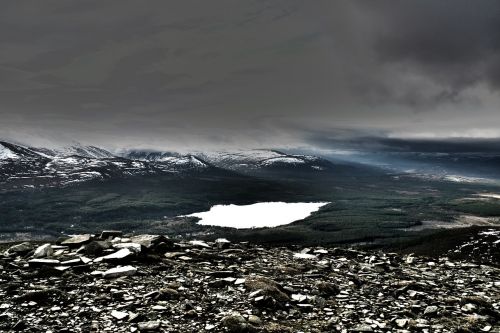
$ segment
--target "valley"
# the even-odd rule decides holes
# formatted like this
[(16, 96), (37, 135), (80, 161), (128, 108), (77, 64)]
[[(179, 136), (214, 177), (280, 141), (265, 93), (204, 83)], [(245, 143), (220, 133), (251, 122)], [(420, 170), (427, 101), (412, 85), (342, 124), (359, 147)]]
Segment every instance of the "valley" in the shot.
[[(208, 239), (229, 236), (236, 240), (275, 244), (356, 244), (368, 247), (397, 246), (422, 239), (445, 229), (452, 233), (455, 227), (466, 228), (474, 226), (499, 227), (500, 203), (495, 194), (500, 192), (496, 185), (488, 183), (461, 183), (438, 178), (418, 177), (411, 173), (403, 173), (354, 162), (329, 160), (321, 157), (261, 150), (232, 152), (180, 154), (171, 152), (127, 151), (118, 155), (96, 147), (84, 147), (68, 148), (60, 151), (25, 147), (4, 143), (0, 168), (2, 176), (0, 196), (0, 231), (3, 241), (37, 237), (52, 238), (65, 234), (93, 232), (102, 228), (122, 230), (128, 232), (152, 232), (169, 235), (196, 236)], [(316, 212), (296, 222), (271, 228), (238, 229), (198, 224), (198, 218), (187, 215), (208, 210), (215, 205), (244, 205), (275, 201), (288, 202), (329, 202)]]

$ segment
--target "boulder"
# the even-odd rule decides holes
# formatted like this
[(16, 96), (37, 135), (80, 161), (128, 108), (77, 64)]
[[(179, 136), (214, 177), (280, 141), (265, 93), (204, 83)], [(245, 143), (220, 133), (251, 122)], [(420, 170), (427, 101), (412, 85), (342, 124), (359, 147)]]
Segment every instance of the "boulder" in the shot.
[(35, 251), (33, 255), (34, 258), (41, 258), (51, 256), (54, 252), (53, 248), (52, 248), (51, 244), (47, 243), (38, 247)]
[(96, 256), (100, 255), (106, 250), (110, 248), (111, 248), (111, 243), (107, 241), (92, 241), (89, 243), (84, 245), (82, 249), (77, 252), (82, 252), (87, 255), (92, 256)]
[(245, 319), (241, 314), (237, 313), (234, 313), (227, 316), (223, 317), (221, 321), (222, 325), (226, 330), (226, 331), (234, 333), (245, 332), (247, 331), (248, 325)]
[(244, 285), (251, 291), (260, 291), (260, 295), (268, 296), (274, 299), (279, 302), (287, 302), (291, 299), (285, 292), (284, 288), (280, 284), (273, 280), (268, 278), (259, 276), (250, 277), (245, 280)]
[(33, 250), (33, 247), (31, 243), (27, 242), (22, 242), (24, 243), (17, 244), (13, 246), (10, 247), (6, 252), (7, 255), (12, 255), (10, 254), (19, 255), (25, 254)]

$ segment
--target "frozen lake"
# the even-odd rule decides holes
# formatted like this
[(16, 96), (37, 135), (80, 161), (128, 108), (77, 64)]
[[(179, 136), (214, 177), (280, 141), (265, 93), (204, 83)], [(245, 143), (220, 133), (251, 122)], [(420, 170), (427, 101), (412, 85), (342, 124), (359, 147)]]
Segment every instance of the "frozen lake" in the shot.
[(290, 203), (280, 202), (263, 202), (249, 205), (216, 205), (211, 207), (209, 211), (191, 214), (186, 216), (196, 217), (200, 218), (199, 224), (224, 227), (230, 227), (239, 229), (250, 228), (273, 227), (284, 225), (306, 218), (312, 213), (318, 210), (329, 202)]

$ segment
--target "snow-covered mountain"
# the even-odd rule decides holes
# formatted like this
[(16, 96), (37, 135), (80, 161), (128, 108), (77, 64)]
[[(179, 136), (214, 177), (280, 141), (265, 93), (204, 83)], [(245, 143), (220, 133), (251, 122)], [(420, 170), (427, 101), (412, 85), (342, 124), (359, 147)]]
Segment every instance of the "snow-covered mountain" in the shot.
[(0, 142), (0, 188), (14, 189), (19, 188), (42, 187), (63, 186), (93, 180), (99, 180), (137, 175), (185, 173), (194, 169), (198, 170), (207, 166), (194, 157), (186, 156), (173, 157), (157, 162), (117, 156), (108, 151), (97, 147), (77, 145), (60, 149), (53, 149), (23, 146), (6, 142)]
[(242, 172), (251, 172), (261, 170), (291, 170), (314, 171), (322, 171), (329, 170), (334, 166), (328, 161), (319, 157), (307, 155), (299, 155), (289, 154), (274, 150), (243, 150), (234, 152), (205, 152), (197, 155), (202, 159), (217, 167)]
[(228, 171), (248, 174), (263, 171), (300, 171), (319, 172), (332, 169), (332, 165), (329, 161), (315, 156), (299, 155), (293, 155), (271, 150), (252, 150), (232, 152), (205, 152), (186, 154), (171, 152), (136, 150), (125, 151), (119, 154), (114, 154), (100, 147), (78, 145), (57, 149), (52, 149), (26, 146), (0, 141), (0, 189), (7, 189), (56, 186), (63, 186), (93, 180), (100, 180), (138, 175), (172, 174), (177, 175), (183, 175), (195, 172), (207, 172), (211, 170)]
[(72, 156), (76, 156), (90, 158), (96, 158), (100, 159), (105, 158), (113, 158), (117, 156), (108, 151), (98, 147), (92, 146), (86, 146), (77, 144), (75, 145), (61, 148), (57, 149), (39, 148), (29, 148), (32, 150), (43, 156), (48, 157)]
[(123, 157), (134, 160), (145, 161), (153, 163), (159, 168), (163, 170), (200, 170), (212, 167), (203, 160), (191, 154), (184, 155), (172, 152), (164, 152), (141, 150), (131, 150), (122, 154)]
[(219, 168), (244, 173), (252, 173), (257, 171), (282, 170), (322, 171), (331, 169), (333, 165), (329, 161), (315, 156), (303, 155), (293, 155), (274, 150), (260, 150), (244, 150), (229, 152), (222, 151), (216, 152), (197, 152), (185, 155), (172, 152), (152, 151), (147, 151), (135, 150), (126, 152), (122, 155), (127, 158), (164, 164), (177, 163), (189, 165), (192, 168), (213, 166)]

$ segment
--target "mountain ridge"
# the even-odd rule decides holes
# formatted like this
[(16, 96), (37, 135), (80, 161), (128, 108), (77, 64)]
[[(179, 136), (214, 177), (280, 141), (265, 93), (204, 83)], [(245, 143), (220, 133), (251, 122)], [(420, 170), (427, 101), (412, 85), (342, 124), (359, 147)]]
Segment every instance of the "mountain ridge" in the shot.
[(64, 186), (92, 180), (101, 180), (118, 177), (153, 174), (167, 174), (186, 175), (193, 172), (199, 173), (212, 171), (217, 169), (245, 174), (256, 174), (267, 171), (276, 171), (283, 172), (288, 170), (297, 171), (317, 172), (333, 170), (333, 164), (327, 160), (316, 156), (287, 154), (276, 150), (243, 150), (236, 152), (197, 152), (184, 154), (167, 151), (135, 150), (126, 150), (116, 154), (102, 148), (94, 146), (75, 145), (57, 149), (25, 146), (4, 141), (0, 141), (0, 184), (10, 189)]

